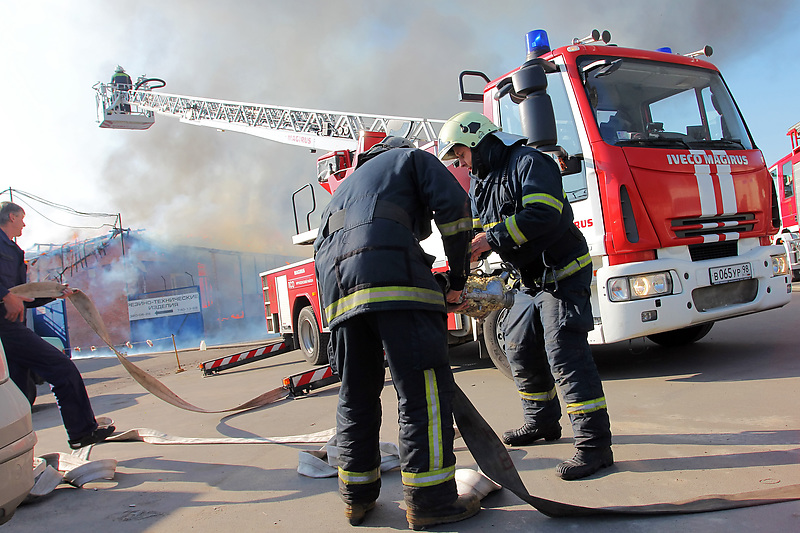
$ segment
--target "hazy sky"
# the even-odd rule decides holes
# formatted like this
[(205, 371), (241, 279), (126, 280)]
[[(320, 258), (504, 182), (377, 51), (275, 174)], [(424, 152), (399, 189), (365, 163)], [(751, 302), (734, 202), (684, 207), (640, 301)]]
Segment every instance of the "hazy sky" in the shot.
[[(203, 0), (122, 2), (113, 0), (0, 0), (0, 65), (4, 80), (0, 87), (3, 127), (1, 189), (13, 188), (83, 212), (119, 213), (126, 228), (145, 229), (147, 235), (185, 244), (262, 252), (295, 253), (289, 241), (294, 231), (290, 193), (315, 179), (315, 156), (304, 149), (243, 135), (182, 124), (173, 118), (159, 117), (148, 131), (101, 130), (97, 125), (93, 83), (108, 80), (118, 63), (131, 74), (163, 78), (170, 93), (295, 107), (444, 119), (461, 110), (481, 110), (477, 105), (457, 102), (457, 75), (463, 70), (482, 70), (494, 79), (524, 62), (524, 34), (531, 29), (546, 28), (554, 49), (588, 33), (594, 28), (611, 30), (614, 44), (652, 49), (669, 45), (675, 52), (690, 53), (709, 43), (715, 50), (710, 60), (720, 68), (768, 165), (790, 151), (787, 129), (800, 120), (797, 98), (797, 23), (800, 19), (800, 2), (773, 0), (638, 1), (622, 0), (553, 2), (529, 1), (310, 1), (300, 2), (241, 0), (226, 2)], [(23, 197), (17, 197), (26, 209), (28, 226), (19, 242), (22, 247), (101, 235), (107, 229), (75, 230), (62, 225), (99, 226), (114, 219), (73, 218)], [(325, 203), (327, 193), (317, 187), (318, 204)]]

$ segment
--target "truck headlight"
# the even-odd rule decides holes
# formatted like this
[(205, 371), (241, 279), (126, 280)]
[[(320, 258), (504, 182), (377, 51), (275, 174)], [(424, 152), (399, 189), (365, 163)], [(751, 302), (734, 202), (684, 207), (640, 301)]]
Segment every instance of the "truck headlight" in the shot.
[(642, 275), (630, 276), (612, 278), (608, 280), (607, 285), (608, 294), (611, 301), (616, 302), (649, 298), (672, 294), (672, 279), (669, 272), (659, 272)]
[(787, 258), (785, 254), (771, 256), (772, 261), (772, 265), (773, 277), (788, 275), (789, 269)]

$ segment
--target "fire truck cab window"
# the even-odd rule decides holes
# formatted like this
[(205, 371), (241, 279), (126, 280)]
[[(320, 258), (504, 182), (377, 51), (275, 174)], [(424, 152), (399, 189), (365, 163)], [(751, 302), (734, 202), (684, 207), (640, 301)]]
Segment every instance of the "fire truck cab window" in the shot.
[(800, 174), (800, 161), (795, 161), (792, 168), (793, 168), (793, 174), (789, 175), (792, 176), (791, 181), (791, 186), (792, 192), (794, 195), (794, 186), (793, 175), (796, 174)]
[(753, 148), (753, 144), (730, 94), (718, 73), (709, 69), (627, 58), (602, 58), (587, 56), (579, 60), (588, 99), (592, 106), (601, 136), (605, 142), (619, 146), (647, 146), (673, 148), (741, 150)]
[(783, 184), (784, 198), (791, 198), (794, 194), (794, 190), (792, 168), (791, 161), (787, 161), (782, 165)]
[[(571, 156), (583, 154), (577, 128), (561, 72), (547, 74), (547, 92), (551, 99), (555, 115), (557, 132), (557, 143)], [(504, 132), (520, 135), (524, 135), (522, 129), (518, 105), (513, 102), (509, 95), (500, 99), (499, 124)], [(569, 201), (573, 203), (588, 198), (585, 167), (581, 163), (581, 172), (565, 175), (562, 178), (565, 193)]]

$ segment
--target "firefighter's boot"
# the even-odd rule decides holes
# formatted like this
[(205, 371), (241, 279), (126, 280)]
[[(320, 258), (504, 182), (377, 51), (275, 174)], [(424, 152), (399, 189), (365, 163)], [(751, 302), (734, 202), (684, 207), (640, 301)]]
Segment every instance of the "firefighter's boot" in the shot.
[(573, 458), (559, 464), (556, 469), (556, 473), (561, 479), (568, 480), (574, 480), (584, 478), (593, 474), (603, 468), (611, 466), (614, 462), (611, 447), (605, 447), (603, 448), (578, 448)]
[(356, 526), (361, 524), (364, 520), (367, 513), (375, 507), (375, 501), (364, 503), (345, 503), (345, 516), (351, 525)]
[(556, 422), (555, 424), (543, 427), (538, 427), (533, 423), (526, 423), (521, 427), (517, 429), (507, 431), (503, 434), (502, 439), (505, 444), (512, 446), (523, 446), (531, 444), (538, 440), (553, 441), (558, 440), (561, 436), (562, 430), (560, 424)]
[(420, 507), (410, 503), (407, 501), (407, 509), (406, 514), (409, 528), (413, 530), (422, 530), (428, 527), (436, 525), (457, 522), (471, 517), (478, 513), (480, 509), (480, 499), (475, 494), (467, 494), (460, 496), (454, 501), (448, 505), (443, 505), (435, 507)]

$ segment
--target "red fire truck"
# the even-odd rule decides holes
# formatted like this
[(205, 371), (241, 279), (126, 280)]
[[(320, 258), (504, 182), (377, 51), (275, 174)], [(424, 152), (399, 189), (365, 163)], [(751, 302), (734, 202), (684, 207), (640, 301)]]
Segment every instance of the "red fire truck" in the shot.
[[(715, 65), (698, 57), (711, 55), (710, 47), (683, 56), (666, 49), (651, 51), (610, 45), (610, 34), (597, 32), (551, 51), (545, 31), (537, 30), (527, 35), (528, 54), (521, 67), (494, 79), (476, 71), (463, 71), (459, 78), (461, 101), (481, 104), (483, 113), (508, 132), (525, 136), (531, 145), (555, 158), (561, 165), (565, 192), (575, 213), (575, 223), (587, 238), (593, 262), (592, 304), (595, 326), (589, 341), (597, 345), (644, 337), (671, 346), (694, 342), (707, 334), (714, 322), (783, 306), (790, 301), (791, 284), (785, 251), (770, 241), (780, 228), (775, 190), (761, 152), (756, 148), (732, 95)], [(131, 127), (132, 114), (142, 115), (134, 127), (147, 128), (154, 112), (180, 117), (183, 122), (247, 133), (300, 146), (332, 150), (318, 159), (317, 180), (331, 193), (350, 172), (355, 156), (388, 134), (405, 136), (424, 149), (435, 151), (436, 131), (442, 121), (323, 112), (168, 95), (148, 90), (148, 80), (139, 80), (136, 89), (122, 93), (104, 85), (96, 86), (101, 127)], [(312, 364), (324, 363), (327, 323), (320, 302), (312, 259), (262, 273), (267, 329), (292, 340)], [(459, 314), (448, 317), (453, 343), (478, 340), (498, 367), (509, 373), (503, 352), (502, 323), (505, 311), (496, 311), (480, 323)], [(307, 214), (307, 229), (296, 228), (295, 244), (311, 243), (316, 233)], [(473, 269), (489, 275), (500, 269), (499, 259), (491, 257)], [(423, 244), (428, 252), (443, 258), (436, 235)], [(118, 107), (123, 100), (132, 107), (123, 121)], [(461, 169), (452, 169), (466, 187), (468, 178)], [(471, 93), (466, 86), (477, 82), (481, 90)], [(446, 269), (443, 259), (435, 267)]]
[(786, 251), (794, 281), (800, 281), (800, 226), (798, 222), (798, 205), (800, 201), (796, 192), (794, 177), (800, 173), (800, 122), (789, 128), (787, 135), (791, 140), (792, 149), (790, 153), (780, 159), (769, 169), (777, 191), (781, 221), (780, 233), (773, 238), (776, 244), (783, 245)]
[[(610, 36), (597, 33), (551, 52), (544, 31), (528, 34), (529, 54), (521, 68), (493, 80), (481, 73), (466, 70), (460, 77), (461, 101), (482, 103), (483, 113), (508, 132), (524, 135), (532, 145), (556, 158), (562, 165), (565, 189), (576, 216), (576, 223), (588, 240), (595, 270), (592, 299), (596, 327), (589, 337), (593, 344), (607, 343), (645, 336), (662, 345), (677, 345), (697, 341), (719, 320), (786, 305), (791, 291), (785, 253), (769, 241), (780, 225), (773, 211), (775, 196), (762, 154), (757, 150), (736, 105), (717, 68), (697, 56), (710, 54), (710, 48), (682, 56), (667, 50), (649, 51), (607, 46)], [(293, 332), (306, 353), (313, 353), (325, 325), (315, 290), (298, 289), (293, 275), (314, 277), (310, 261), (302, 268), (265, 272), (264, 285), (273, 319), (272, 331)], [(489, 354), (498, 366), (503, 366), (501, 324), (505, 312), (497, 312), (486, 319), (483, 333), (472, 323), (472, 331), (482, 335)], [(344, 177), (353, 154), (334, 152), (319, 161), (335, 160), (330, 172), (319, 172), (322, 183)], [(470, 93), (463, 88), (470, 77), (481, 80), (482, 93)]]

